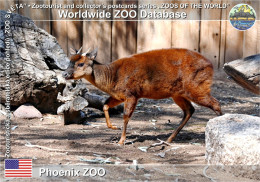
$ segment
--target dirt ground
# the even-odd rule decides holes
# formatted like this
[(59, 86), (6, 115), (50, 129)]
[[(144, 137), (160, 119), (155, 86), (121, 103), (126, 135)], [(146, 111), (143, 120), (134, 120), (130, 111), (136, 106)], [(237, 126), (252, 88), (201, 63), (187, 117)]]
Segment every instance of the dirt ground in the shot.
[[(182, 111), (171, 99), (155, 100), (141, 99), (128, 125), (127, 132), (127, 140), (125, 146), (119, 146), (117, 143), (120, 138), (121, 130), (112, 130), (107, 128), (103, 113), (99, 111), (82, 124), (63, 125), (63, 120), (62, 116), (48, 114), (44, 114), (43, 119), (31, 119), (29, 120), (13, 118), (12, 125), (12, 158), (33, 158), (33, 165), (52, 165), (67, 165), (90, 164), (97, 164), (101, 163), (105, 164), (128, 165), (136, 164), (140, 165), (161, 166), (157, 170), (167, 171), (169, 165), (175, 165), (179, 164), (191, 166), (202, 166), (206, 164), (205, 157), (205, 127), (208, 120), (217, 116), (211, 109), (195, 105), (195, 112), (193, 116), (174, 141), (171, 146), (159, 146), (151, 148), (146, 152), (144, 150), (151, 145), (167, 138), (178, 125), (182, 116)], [(259, 116), (259, 108), (260, 98), (227, 79), (219, 79), (214, 81), (212, 89), (212, 94), (221, 104), (223, 113), (238, 113)], [(123, 123), (122, 114), (110, 116), (112, 123), (117, 126), (122, 127)], [(143, 175), (144, 179), (151, 181), (157, 179), (147, 171)], [(136, 177), (135, 171), (131, 173), (130, 169), (125, 171), (126, 175)], [(180, 181), (198, 181), (192, 176)], [(236, 181), (250, 181), (250, 179), (236, 178)], [(90, 86), (90, 91), (101, 93)], [(4, 125), (4, 117), (0, 117), (2, 125)], [(229, 179), (227, 175), (222, 175), (222, 179)], [(3, 139), (1, 143), (2, 149), (5, 144)], [(116, 180), (130, 179), (121, 177)], [(168, 179), (170, 175), (165, 175), (164, 179)], [(3, 153), (1, 153), (1, 160), (3, 160)], [(205, 177), (204, 181), (211, 181)], [(1, 134), (3, 138), (3, 131)], [(185, 169), (183, 171), (190, 171)]]

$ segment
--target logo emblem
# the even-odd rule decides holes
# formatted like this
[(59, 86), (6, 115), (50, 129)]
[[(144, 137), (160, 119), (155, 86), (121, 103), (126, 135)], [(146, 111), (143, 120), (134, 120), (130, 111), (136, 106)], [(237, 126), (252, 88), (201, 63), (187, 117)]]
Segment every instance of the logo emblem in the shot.
[(230, 22), (234, 28), (238, 29), (239, 30), (246, 30), (252, 27), (254, 24), (256, 20), (256, 13), (255, 11), (250, 5), (246, 4), (239, 4), (235, 6), (231, 9), (231, 10), (229, 14), (229, 18)]

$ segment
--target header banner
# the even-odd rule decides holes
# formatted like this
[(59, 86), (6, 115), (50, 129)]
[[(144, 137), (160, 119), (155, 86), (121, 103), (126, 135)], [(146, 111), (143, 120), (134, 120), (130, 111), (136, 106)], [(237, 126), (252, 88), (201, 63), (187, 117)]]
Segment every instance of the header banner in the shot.
[[(131, 21), (154, 20), (223, 20), (238, 19), (251, 21), (260, 20), (257, 16), (259, 9), (259, 1), (257, 0), (248, 1), (247, 4), (241, 4), (241, 1), (231, 0), (222, 1), (218, 0), (213, 2), (209, 0), (188, 0), (182, 1), (178, 0), (174, 1), (158, 0), (118, 0), (114, 1), (110, 0), (74, 1), (71, 0), (65, 1), (60, 0), (56, 1), (49, 1), (25, 1), (13, 4), (8, 8), (9, 11), (16, 12), (26, 11), (30, 14), (34, 14), (33, 21), (59, 21), (63, 20), (78, 21)], [(45, 15), (52, 14), (52, 16), (45, 16), (40, 14), (44, 13)], [(242, 6), (236, 7), (239, 3)]]

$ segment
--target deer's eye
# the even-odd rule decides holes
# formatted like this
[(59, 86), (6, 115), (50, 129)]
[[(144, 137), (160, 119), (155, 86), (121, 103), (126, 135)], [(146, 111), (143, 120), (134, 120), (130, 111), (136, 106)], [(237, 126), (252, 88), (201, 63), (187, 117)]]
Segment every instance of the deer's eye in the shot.
[(80, 63), (79, 62), (78, 67), (80, 67), (84, 66), (84, 63)]

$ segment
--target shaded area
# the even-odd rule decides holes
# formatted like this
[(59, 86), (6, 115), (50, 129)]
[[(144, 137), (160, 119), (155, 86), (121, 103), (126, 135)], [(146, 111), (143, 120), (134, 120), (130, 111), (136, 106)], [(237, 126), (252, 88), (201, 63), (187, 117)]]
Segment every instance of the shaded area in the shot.
[[(122, 130), (112, 130), (107, 128), (103, 114), (93, 115), (84, 121), (85, 124), (73, 124), (64, 126), (63, 119), (61, 116), (46, 114), (45, 113), (43, 119), (33, 119), (29, 120), (21, 119), (13, 119), (11, 128), (15, 127), (12, 131), (11, 141), (12, 143), (12, 158), (33, 158), (35, 164), (76, 164), (85, 162), (81, 160), (93, 160), (97, 158), (97, 155), (104, 160), (109, 158), (113, 163), (118, 162), (121, 164), (132, 164), (135, 159), (141, 164), (205, 164), (205, 133), (205, 127), (208, 120), (216, 117), (215, 113), (209, 109), (200, 106), (194, 105), (196, 111), (190, 120), (170, 146), (159, 146), (151, 148), (146, 152), (141, 151), (139, 147), (148, 147), (154, 143), (158, 143), (158, 139), (162, 140), (166, 140), (173, 130), (177, 128), (182, 117), (182, 111), (171, 99), (157, 100), (140, 99), (136, 109), (128, 125), (126, 145), (118, 147), (117, 143), (121, 135)], [(223, 113), (240, 113), (259, 116), (259, 97), (242, 88), (234, 83), (225, 81), (216, 81), (212, 88), (212, 95), (220, 101), (222, 107)], [(111, 122), (121, 128), (123, 124), (123, 117), (121, 113), (116, 115), (111, 115)], [(101, 95), (105, 94), (88, 85), (89, 91)], [(1, 140), (1, 151), (4, 151), (5, 141)], [(4, 127), (4, 117), (1, 115), (1, 123)], [(1, 136), (4, 137), (4, 131), (1, 129)], [(0, 153), (2, 160), (4, 153)], [(28, 141), (33, 147), (29, 147)]]

